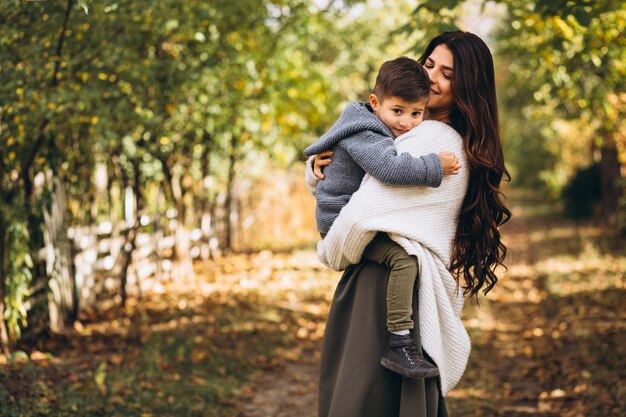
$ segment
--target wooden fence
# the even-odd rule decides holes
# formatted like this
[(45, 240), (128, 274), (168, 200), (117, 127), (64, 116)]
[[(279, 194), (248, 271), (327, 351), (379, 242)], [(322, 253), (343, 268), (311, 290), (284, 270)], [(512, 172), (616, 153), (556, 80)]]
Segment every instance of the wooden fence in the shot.
[[(273, 172), (270, 178), (239, 180), (234, 190), (229, 221), (233, 222), (231, 229), (231, 246), (234, 251), (282, 250), (314, 244), (318, 237), (315, 227), (315, 201), (303, 182), (303, 167), (298, 167), (290, 170)], [(120, 255), (124, 250), (125, 234), (129, 226), (123, 222), (116, 224), (104, 222), (96, 225), (71, 227), (66, 231), (70, 241), (74, 280), (78, 308), (84, 310), (94, 308), (101, 299), (118, 300), (120, 287), (119, 266)], [(141, 217), (130, 264), (126, 288), (130, 294), (157, 289), (161, 282), (175, 278), (174, 259), (175, 232), (177, 225), (175, 210), (170, 208), (163, 213), (152, 213)], [(226, 227), (215, 226), (209, 229), (197, 227), (189, 230), (191, 259), (210, 262), (211, 257), (221, 255), (221, 243)], [(26, 308), (32, 310), (39, 308), (49, 297), (48, 279), (45, 275), (45, 254), (41, 253), (42, 264), (38, 271), (42, 276), (35, 280)], [(215, 219), (215, 225), (227, 219)], [(218, 208), (217, 213), (229, 211)], [(217, 202), (226, 200), (218, 197)]]

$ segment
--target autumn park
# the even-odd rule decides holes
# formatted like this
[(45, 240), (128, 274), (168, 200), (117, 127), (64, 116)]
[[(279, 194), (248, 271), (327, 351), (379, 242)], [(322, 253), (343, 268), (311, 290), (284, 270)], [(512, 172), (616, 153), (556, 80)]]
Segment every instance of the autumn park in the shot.
[(4, 0), (0, 1), (0, 413), (0, 417), (89, 416), (317, 417), (320, 353), (329, 308), (341, 273), (325, 267), (316, 256), (315, 198), (304, 183), (304, 149), (330, 128), (348, 102), (367, 100), (380, 63), (399, 56), (419, 57), (430, 39), (443, 31), (459, 29), (480, 35), (493, 53), (505, 160), (511, 179), (502, 183), (511, 217), (500, 230), (509, 253), (492, 292), (465, 301), (462, 319), (472, 341), (471, 355), (461, 382), (445, 397), (449, 415), (463, 417), (616, 417), (626, 415), (626, 36), (625, 0), (186, 0), (148, 1), (88, 0)]

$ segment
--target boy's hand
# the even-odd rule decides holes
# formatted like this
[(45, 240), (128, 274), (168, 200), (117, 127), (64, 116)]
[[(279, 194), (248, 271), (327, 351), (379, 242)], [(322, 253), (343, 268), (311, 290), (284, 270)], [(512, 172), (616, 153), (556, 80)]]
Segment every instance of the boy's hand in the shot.
[(333, 155), (333, 151), (329, 150), (315, 155), (313, 165), (313, 169), (314, 175), (320, 179), (324, 179), (325, 176), (322, 172), (322, 167), (331, 164), (332, 159), (329, 157)]
[(444, 175), (458, 175), (459, 171), (462, 166), (459, 161), (456, 155), (452, 152), (442, 152), (437, 155), (439, 156)]

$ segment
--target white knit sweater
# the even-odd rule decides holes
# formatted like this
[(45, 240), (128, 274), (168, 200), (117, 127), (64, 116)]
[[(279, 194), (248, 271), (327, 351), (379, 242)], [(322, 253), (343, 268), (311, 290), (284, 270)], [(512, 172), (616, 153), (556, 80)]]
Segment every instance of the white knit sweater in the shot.
[[(385, 185), (366, 174), (359, 189), (342, 210), (325, 238), (318, 243), (318, 256), (324, 264), (335, 270), (344, 270), (348, 265), (358, 263), (366, 246), (378, 231), (385, 231), (410, 254), (419, 258), (419, 321), (422, 346), (436, 363), (440, 371), (442, 393), (444, 397), (458, 383), (465, 369), (470, 351), (470, 340), (460, 318), (464, 300), (456, 282), (447, 269), (450, 262), (452, 244), (455, 234), (459, 212), (467, 189), (469, 171), (460, 136), (454, 129), (442, 123), (434, 121), (425, 121), (417, 127), (396, 139), (397, 152), (408, 152), (415, 156), (442, 151), (451, 151), (455, 153), (463, 166), (458, 175), (445, 176), (439, 188)], [(307, 168), (307, 184), (314, 190), (317, 180)]]

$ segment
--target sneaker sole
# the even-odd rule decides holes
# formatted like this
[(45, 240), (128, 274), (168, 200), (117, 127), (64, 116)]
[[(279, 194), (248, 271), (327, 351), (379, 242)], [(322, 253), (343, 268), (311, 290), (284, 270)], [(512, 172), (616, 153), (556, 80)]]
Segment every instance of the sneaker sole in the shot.
[(440, 375), (438, 370), (433, 371), (422, 374), (411, 374), (407, 373), (403, 370), (397, 367), (391, 362), (385, 358), (381, 358), (380, 364), (387, 369), (388, 369), (403, 376), (416, 379), (421, 378), (431, 378), (436, 377)]

